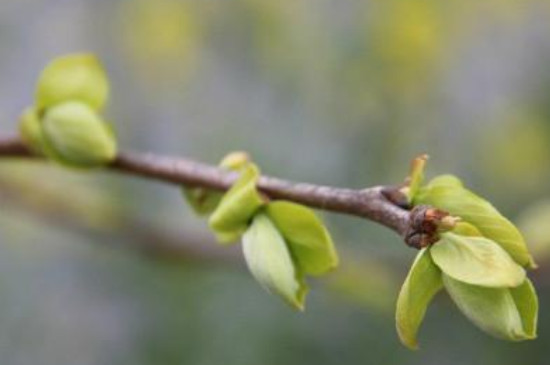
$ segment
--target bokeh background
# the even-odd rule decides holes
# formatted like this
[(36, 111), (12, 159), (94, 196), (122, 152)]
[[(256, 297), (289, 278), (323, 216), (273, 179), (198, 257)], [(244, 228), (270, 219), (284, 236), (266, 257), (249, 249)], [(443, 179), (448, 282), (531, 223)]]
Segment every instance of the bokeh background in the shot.
[(32, 102), (34, 83), (44, 64), (60, 54), (92, 50), (102, 59), (111, 77), (112, 95), (108, 115), (116, 127), (122, 148), (185, 156), (214, 163), (230, 150), (247, 150), (267, 173), (294, 180), (357, 188), (403, 181), (411, 158), (425, 152), (431, 155), (427, 175), (451, 172), (460, 175), (468, 186), (487, 198), (522, 227), (541, 267), (533, 276), (541, 301), (539, 339), (524, 343), (506, 343), (489, 338), (467, 322), (444, 293), (431, 306), (420, 335), (421, 351), (411, 353), (399, 344), (394, 328), (393, 312), (398, 289), (415, 254), (393, 232), (361, 219), (324, 214), (343, 258), (339, 271), (313, 283), (306, 313), (296, 314), (262, 290), (246, 271), (238, 248), (217, 247), (202, 220), (193, 216), (175, 187), (107, 173), (77, 173), (29, 161), (2, 161), (0, 165), (0, 362), (5, 365), (310, 364), (547, 364), (550, 341), (550, 251), (550, 3), (546, 0), (277, 0), (131, 0), (1, 0), (0, 5), (0, 120), (2, 133), (15, 132), (18, 114)]

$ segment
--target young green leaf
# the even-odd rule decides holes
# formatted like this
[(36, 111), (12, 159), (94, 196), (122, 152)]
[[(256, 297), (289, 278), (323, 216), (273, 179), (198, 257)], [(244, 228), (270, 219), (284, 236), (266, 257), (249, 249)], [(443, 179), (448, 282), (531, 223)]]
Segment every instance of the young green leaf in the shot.
[(456, 234), (458, 235), (472, 237), (481, 237), (483, 236), (479, 230), (476, 227), (469, 223), (461, 221), (459, 221), (451, 231), (451, 232)]
[(40, 75), (37, 85), (36, 92), (36, 105), (39, 110), (45, 109), (60, 103), (72, 100), (76, 100), (88, 104), (88, 106), (97, 111), (101, 110), (104, 106), (107, 100), (109, 92), (109, 86), (107, 77), (103, 68), (99, 61), (93, 54), (73, 54), (60, 57), (55, 59), (47, 65)]
[(287, 242), (296, 260), (298, 265), (304, 273), (314, 275), (320, 275), (336, 267), (338, 263), (338, 257), (332, 240), (328, 231), (322, 222), (315, 214), (312, 210), (301, 205), (285, 201), (276, 201), (268, 204), (266, 208), (266, 213), (276, 226)]
[(418, 347), (416, 336), (423, 319), (428, 306), (434, 296), (442, 287), (441, 272), (431, 259), (429, 250), (425, 248), (418, 253), (415, 260), (412, 265), (407, 277), (400, 291), (397, 302), (396, 315), (396, 326), (399, 337), (402, 343), (409, 348), (414, 349)]
[(488, 287), (517, 287), (525, 281), (525, 270), (511, 259), (507, 252), (494, 242), (484, 237), (467, 237), (448, 232), (440, 235), (441, 239), (431, 247), (431, 255), (436, 265), (447, 275), (457, 280), (470, 284)]
[[(184, 186), (182, 190), (184, 197), (197, 215), (202, 216), (212, 213), (216, 208), (223, 197), (223, 193), (200, 187), (188, 187)], [(240, 151), (232, 152), (225, 156), (220, 163), (219, 166), (228, 170), (236, 171), (242, 168), (250, 161), (247, 153)], [(228, 238), (222, 238), (221, 241), (225, 243)]]
[(303, 310), (307, 288), (303, 279), (303, 275), (293, 262), (291, 254), (283, 237), (274, 225), (266, 215), (262, 213), (258, 213), (254, 218), (250, 226), (243, 236), (242, 243), (245, 260), (252, 274), (260, 284), (270, 292), (279, 296), (296, 309)]
[[(511, 341), (519, 341), (533, 338), (533, 335), (526, 332), (525, 328), (533, 330), (533, 307), (530, 305), (530, 311), (526, 311), (525, 304), (530, 301), (529, 294), (525, 294), (530, 290), (520, 289), (517, 294), (521, 301), (517, 303), (511, 293), (515, 289), (501, 288), (489, 288), (467, 284), (456, 280), (444, 274), (443, 279), (444, 285), (453, 300), (466, 317), (478, 327), (487, 333), (495, 337)], [(522, 318), (531, 319), (531, 323), (524, 327)]]
[(515, 288), (511, 288), (510, 292), (519, 311), (523, 326), (523, 330), (528, 338), (532, 339), (536, 338), (537, 334), (538, 308), (538, 298), (534, 287), (530, 280), (526, 279), (523, 284)]
[(472, 224), (487, 238), (494, 241), (504, 248), (513, 259), (521, 265), (532, 268), (536, 266), (528, 250), (524, 240), (521, 234), (515, 226), (507, 219), (500, 214), (490, 203), (474, 194), (470, 191), (460, 186), (458, 182), (447, 174), (445, 177), (440, 177), (433, 180), (426, 186), (420, 189), (414, 200), (414, 205), (423, 204), (427, 204), (446, 211), (452, 215), (460, 217), (465, 221)]
[(254, 214), (264, 203), (264, 201), (256, 188), (256, 184), (259, 177), (259, 171), (255, 165), (249, 164), (242, 170), (241, 175), (237, 181), (223, 197), (216, 209), (209, 218), (209, 226), (217, 233), (226, 236), (229, 234), (241, 234), (247, 229), (248, 225)]
[(413, 198), (417, 193), (420, 187), (424, 180), (424, 171), (426, 163), (428, 159), (428, 155), (421, 155), (412, 161), (411, 171), (407, 181), (408, 185), (402, 190), (407, 196), (410, 202)]
[(209, 214), (214, 211), (223, 197), (223, 193), (199, 187), (183, 187), (182, 189), (184, 196), (186, 200), (192, 208), (196, 215), (203, 216)]
[(438, 186), (457, 187), (463, 187), (463, 183), (462, 182), (459, 178), (453, 175), (449, 174), (444, 174), (436, 177), (431, 180), (430, 179), (429, 186), (432, 187)]
[(113, 160), (116, 155), (116, 141), (109, 126), (89, 106), (80, 102), (72, 101), (63, 103), (51, 108), (46, 112), (42, 124), (42, 130), (45, 143), (45, 152), (47, 156), (63, 164), (78, 167), (91, 167), (103, 165)]
[(44, 138), (42, 134), (42, 128), (40, 119), (35, 109), (30, 107), (26, 109), (21, 116), (19, 122), (19, 133), (24, 143), (28, 147), (34, 152), (38, 154), (44, 154)]

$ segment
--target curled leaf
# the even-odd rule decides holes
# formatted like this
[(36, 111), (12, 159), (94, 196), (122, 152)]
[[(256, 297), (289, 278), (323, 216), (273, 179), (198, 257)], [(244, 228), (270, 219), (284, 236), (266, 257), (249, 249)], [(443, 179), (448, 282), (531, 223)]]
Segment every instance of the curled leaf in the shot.
[(209, 214), (214, 211), (223, 197), (223, 193), (216, 191), (214, 191), (200, 187), (183, 187), (182, 190), (185, 198), (196, 214), (201, 216)]
[[(197, 215), (203, 216), (212, 213), (217, 207), (223, 196), (222, 192), (212, 190), (201, 187), (190, 187), (184, 186), (182, 190), (184, 197)], [(222, 168), (235, 171), (244, 167), (250, 160), (247, 153), (240, 151), (230, 153), (223, 158), (219, 165)], [(222, 238), (223, 243), (230, 238)], [(235, 236), (238, 240), (239, 235)]]
[(442, 287), (441, 272), (431, 259), (429, 249), (425, 248), (418, 253), (415, 260), (412, 265), (407, 277), (400, 291), (397, 302), (396, 315), (396, 326), (399, 337), (402, 343), (409, 348), (414, 349), (418, 347), (416, 336), (423, 319), (428, 306), (434, 296)]
[(431, 205), (448, 212), (452, 215), (460, 217), (465, 221), (475, 226), (485, 237), (498, 243), (520, 265), (532, 268), (536, 266), (531, 256), (528, 251), (525, 241), (518, 229), (507, 219), (500, 214), (489, 202), (479, 197), (470, 191), (459, 185), (459, 181), (448, 175), (444, 175), (433, 180), (426, 186), (420, 189), (414, 200), (414, 205), (423, 204)]
[(411, 167), (411, 171), (409, 176), (407, 180), (407, 186), (402, 190), (407, 196), (410, 202), (418, 191), (420, 187), (424, 180), (424, 171), (426, 163), (428, 159), (428, 155), (424, 154), (415, 158), (412, 162)]
[[(463, 283), (443, 274), (444, 285), (457, 306), (469, 320), (486, 333), (498, 338), (511, 341), (520, 341), (534, 338), (536, 329), (536, 297), (528, 281), (518, 288), (489, 288)], [(515, 290), (515, 295), (511, 294)]]
[(246, 152), (242, 151), (233, 151), (235, 152), (228, 153), (221, 161), (219, 165), (220, 167), (235, 171), (239, 170), (245, 167), (250, 161), (250, 157)]
[(248, 225), (254, 214), (264, 203), (264, 201), (256, 188), (256, 184), (259, 177), (259, 171), (255, 165), (249, 164), (243, 169), (239, 178), (223, 197), (209, 219), (209, 226), (218, 234), (222, 235), (218, 237), (233, 237), (238, 234), (242, 234), (247, 229)]
[(436, 265), (447, 275), (457, 280), (470, 284), (488, 287), (517, 287), (525, 281), (525, 270), (511, 259), (507, 252), (494, 242), (484, 237), (463, 236), (448, 232), (441, 234), (441, 239), (431, 247), (431, 255)]
[(536, 338), (537, 334), (538, 308), (538, 298), (534, 287), (530, 280), (526, 279), (523, 284), (515, 288), (511, 288), (510, 292), (519, 311), (523, 326), (523, 330), (528, 338)]
[(283, 237), (275, 226), (265, 214), (259, 213), (254, 218), (250, 226), (244, 234), (242, 238), (243, 251), (246, 262), (250, 271), (257, 281), (271, 293), (279, 296), (282, 298), (295, 309), (303, 310), (307, 288), (301, 272), (294, 264), (291, 254)]
[(48, 157), (67, 165), (79, 167), (91, 167), (103, 165), (115, 159), (117, 149), (116, 142), (111, 129), (93, 110), (84, 103), (73, 101), (60, 104), (51, 108), (46, 112), (42, 124), (42, 130), (45, 143), (44, 151)]
[(109, 92), (109, 86), (107, 77), (103, 68), (99, 60), (92, 54), (82, 53), (84, 54), (74, 54), (58, 57), (48, 64), (42, 72), (37, 83), (36, 94), (36, 105), (39, 110), (45, 109), (60, 103), (72, 100), (80, 101), (97, 111), (103, 108), (107, 100)]
[(268, 204), (266, 208), (266, 213), (276, 226), (287, 242), (299, 266), (304, 273), (315, 275), (320, 275), (336, 267), (338, 263), (338, 257), (332, 240), (328, 231), (322, 222), (315, 214), (312, 210), (304, 206), (286, 201), (276, 201)]

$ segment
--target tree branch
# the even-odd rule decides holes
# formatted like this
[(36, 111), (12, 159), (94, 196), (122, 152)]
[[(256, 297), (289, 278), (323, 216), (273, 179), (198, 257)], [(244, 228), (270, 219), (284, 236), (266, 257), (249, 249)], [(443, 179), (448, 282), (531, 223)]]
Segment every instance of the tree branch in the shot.
[[(272, 199), (284, 199), (316, 208), (365, 218), (383, 225), (393, 230), (404, 237), (410, 229), (411, 221), (411, 214), (409, 210), (403, 208), (391, 197), (396, 195), (393, 187), (379, 186), (358, 190), (292, 182), (269, 176), (262, 176), (258, 183), (258, 189)], [(231, 187), (238, 177), (237, 173), (224, 170), (215, 166), (197, 162), (188, 159), (132, 152), (120, 152), (114, 162), (104, 168), (126, 174), (135, 175), (178, 185), (197, 186), (223, 191)], [(29, 150), (17, 136), (0, 135), (0, 157), (13, 157), (40, 158)]]

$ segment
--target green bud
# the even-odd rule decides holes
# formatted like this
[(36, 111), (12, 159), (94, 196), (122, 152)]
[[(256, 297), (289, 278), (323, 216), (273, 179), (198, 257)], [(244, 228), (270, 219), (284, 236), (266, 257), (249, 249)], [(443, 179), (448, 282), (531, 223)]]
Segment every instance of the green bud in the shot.
[(251, 273), (260, 284), (271, 293), (279, 296), (296, 309), (303, 310), (304, 306), (305, 297), (307, 290), (302, 274), (296, 267), (293, 261), (291, 254), (283, 237), (275, 226), (265, 214), (259, 213), (254, 217), (250, 226), (244, 234), (242, 239), (243, 251), (246, 262)]
[(266, 213), (286, 240), (296, 260), (297, 264), (305, 274), (320, 275), (334, 268), (338, 265), (338, 257), (332, 240), (328, 231), (322, 222), (311, 209), (298, 204), (285, 201), (276, 201), (268, 204), (266, 208)]
[(406, 181), (406, 186), (400, 190), (408, 197), (409, 203), (413, 199), (424, 180), (424, 171), (426, 163), (428, 159), (428, 155), (424, 154), (424, 155), (419, 156), (412, 161), (411, 167), (411, 171)]
[(510, 221), (500, 214), (496, 208), (488, 202), (463, 187), (459, 180), (449, 175), (444, 175), (433, 180), (427, 185), (421, 188), (414, 198), (413, 205), (427, 204), (448, 212), (452, 215), (456, 216), (473, 225), (481, 232), (483, 236), (499, 244), (518, 264), (531, 268), (536, 267), (527, 247), (523, 237), (519, 231)]
[(242, 151), (235, 151), (226, 155), (220, 162), (219, 166), (226, 169), (236, 171), (241, 169), (245, 167), (250, 161), (250, 157), (246, 152)]
[[(188, 187), (184, 186), (182, 189), (185, 199), (197, 215), (202, 216), (212, 213), (216, 208), (220, 202), (223, 196), (223, 193), (200, 187)], [(223, 158), (219, 165), (222, 168), (235, 171), (243, 169), (250, 160), (247, 153), (240, 151), (230, 153)], [(225, 235), (221, 234), (219, 237), (221, 242), (229, 242), (234, 241), (240, 237), (240, 234), (236, 235)]]
[(112, 161), (116, 155), (116, 141), (110, 127), (88, 105), (81, 102), (71, 101), (49, 108), (45, 115), (42, 124), (42, 129), (47, 148), (46, 152), (47, 156), (63, 164), (78, 167), (91, 167), (103, 165)]
[(525, 270), (516, 263), (512, 259), (498, 244), (484, 237), (467, 237), (448, 232), (441, 234), (441, 239), (430, 248), (432, 258), (436, 265), (446, 274), (454, 279), (470, 284), (488, 287), (516, 287), (522, 284), (526, 278)]
[(21, 138), (26, 146), (30, 148), (34, 153), (40, 154), (44, 154), (44, 141), (43, 139), (41, 122), (36, 109), (30, 107), (25, 109), (19, 120), (19, 133)]
[(91, 108), (97, 111), (101, 110), (104, 106), (107, 100), (109, 92), (109, 86), (107, 77), (101, 64), (97, 58), (91, 54), (84, 53), (82, 54), (74, 54), (58, 57), (48, 64), (42, 72), (39, 78), (36, 89), (36, 105), (39, 110), (43, 110), (57, 104), (71, 100), (77, 100), (87, 104)]
[(516, 288), (490, 288), (472, 285), (461, 282), (443, 274), (444, 285), (453, 300), (466, 317), (470, 319), (475, 325), (487, 333), (498, 338), (513, 341), (532, 339), (536, 337), (536, 327), (538, 303), (532, 284), (527, 280), (520, 286)]
[(402, 343), (410, 349), (414, 349), (418, 348), (417, 338), (417, 333), (425, 315), (428, 306), (435, 294), (440, 291), (442, 287), (441, 272), (431, 259), (429, 250), (425, 248), (418, 253), (399, 294), (396, 311), (396, 326), (399, 337)]
[(259, 177), (259, 170), (254, 164), (248, 164), (242, 171), (240, 177), (223, 197), (216, 209), (209, 218), (209, 225), (212, 230), (218, 234), (218, 238), (225, 239), (244, 233), (256, 211), (264, 204), (264, 200), (258, 192), (256, 188), (256, 184)]

